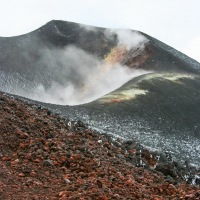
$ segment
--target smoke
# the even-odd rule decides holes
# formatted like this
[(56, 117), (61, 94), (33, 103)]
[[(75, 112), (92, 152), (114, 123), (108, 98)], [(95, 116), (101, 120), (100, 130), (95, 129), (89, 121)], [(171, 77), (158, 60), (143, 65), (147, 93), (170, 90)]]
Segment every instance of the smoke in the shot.
[(29, 98), (34, 99), (45, 102), (57, 104), (70, 105), (75, 105), (90, 102), (116, 89), (134, 77), (135, 77), (148, 72), (140, 70), (133, 70), (121, 65), (120, 63), (111, 64), (99, 59), (93, 55), (90, 54), (74, 46), (70, 46), (62, 50), (52, 50), (46, 49), (43, 53), (42, 59), (41, 61), (43, 64), (48, 63), (48, 67), (52, 72), (52, 80), (51, 84), (47, 89), (44, 85), (40, 84), (38, 86)]
[(144, 44), (148, 42), (148, 39), (139, 33), (139, 32), (131, 30), (123, 29), (107, 29), (105, 32), (105, 33), (108, 38), (113, 37), (113, 35), (116, 35), (118, 40), (118, 45), (123, 46), (121, 45), (125, 46), (128, 51), (132, 49), (135, 49), (143, 47)]
[[(93, 72), (86, 75), (81, 81), (82, 84), (78, 87), (76, 82), (68, 80), (67, 84), (61, 84), (55, 81), (48, 89), (45, 89), (45, 86), (41, 84), (35, 89), (34, 95), (29, 97), (32, 99), (36, 99), (40, 101), (52, 103), (56, 104), (69, 105), (76, 105), (85, 103), (90, 102), (101, 97), (102, 96), (116, 89), (134, 77), (147, 73), (147, 72), (140, 70), (135, 70), (133, 73), (130, 69), (122, 67), (119, 63), (114, 66), (111, 69), (110, 66), (105, 64), (103, 68), (110, 68), (107, 72), (102, 71), (102, 66), (98, 66)], [(85, 72), (81, 75), (84, 76)]]
[(42, 55), (37, 64), (42, 67), (51, 72), (51, 79), (59, 84), (66, 86), (69, 82), (70, 82), (78, 87), (79, 87), (84, 83), (87, 78), (95, 72), (95, 68), (100, 64), (100, 60), (98, 58), (75, 46), (67, 46), (66, 48), (62, 49), (51, 49), (47, 48), (40, 51), (40, 55)]

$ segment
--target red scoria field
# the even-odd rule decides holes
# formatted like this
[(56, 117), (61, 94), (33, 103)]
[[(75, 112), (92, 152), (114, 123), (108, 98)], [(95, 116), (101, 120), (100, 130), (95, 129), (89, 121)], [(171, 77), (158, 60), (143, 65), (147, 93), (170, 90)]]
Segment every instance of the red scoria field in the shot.
[(156, 200), (161, 199), (200, 199), (200, 191), (199, 187), (190, 185), (183, 182), (176, 182), (172, 179), (168, 180), (162, 173), (140, 167), (135, 167), (126, 161), (125, 157), (135, 154), (135, 149), (130, 149), (126, 152), (121, 146), (114, 143), (110, 136), (103, 134), (96, 133), (84, 126), (81, 122), (77, 123), (75, 127), (70, 126), (67, 120), (53, 114), (49, 111), (33, 105), (29, 105), (21, 101), (4, 95), (0, 93), (0, 199), (26, 200), (43, 200), (47, 199), (58, 200), (83, 200), (134, 199), (152, 199)]

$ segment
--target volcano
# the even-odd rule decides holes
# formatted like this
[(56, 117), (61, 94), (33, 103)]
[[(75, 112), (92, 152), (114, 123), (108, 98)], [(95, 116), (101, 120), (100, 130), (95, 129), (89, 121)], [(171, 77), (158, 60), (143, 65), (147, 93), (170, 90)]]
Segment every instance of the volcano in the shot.
[(183, 161), (188, 160), (196, 166), (200, 166), (200, 114), (200, 63), (156, 39), (142, 32), (129, 30), (98, 28), (70, 22), (53, 20), (35, 31), (24, 35), (13, 37), (0, 37), (0, 91), (14, 95), (16, 95), (22, 99), (45, 107), (69, 119), (76, 121), (80, 120), (92, 128), (124, 139), (137, 141), (149, 148), (161, 152), (169, 152), (173, 158)]

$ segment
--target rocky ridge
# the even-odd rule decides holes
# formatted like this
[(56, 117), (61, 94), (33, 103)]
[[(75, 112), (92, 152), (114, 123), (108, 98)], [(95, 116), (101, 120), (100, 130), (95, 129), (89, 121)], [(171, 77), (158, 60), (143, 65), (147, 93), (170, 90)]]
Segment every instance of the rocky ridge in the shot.
[(200, 199), (200, 193), (199, 187), (188, 184), (183, 180), (179, 174), (167, 174), (167, 170), (162, 173), (155, 170), (159, 165), (157, 157), (143, 147), (131, 141), (124, 142), (119, 139), (113, 139), (110, 135), (101, 134), (89, 129), (81, 122), (72, 122), (67, 119), (62, 118), (52, 113), (52, 112), (37, 105), (29, 105), (19, 100), (6, 96), (1, 93), (0, 98), (0, 199), (58, 199), (62, 200), (67, 199), (153, 199)]

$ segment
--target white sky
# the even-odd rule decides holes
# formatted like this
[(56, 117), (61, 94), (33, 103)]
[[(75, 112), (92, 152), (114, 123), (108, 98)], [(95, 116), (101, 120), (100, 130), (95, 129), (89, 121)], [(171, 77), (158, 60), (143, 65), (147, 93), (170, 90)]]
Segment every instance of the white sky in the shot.
[(185, 53), (200, 62), (200, 0), (0, 0), (0, 36), (12, 36), (26, 33), (36, 29), (53, 19), (57, 19), (82, 23), (90, 25), (114, 28), (127, 28), (142, 31)]

